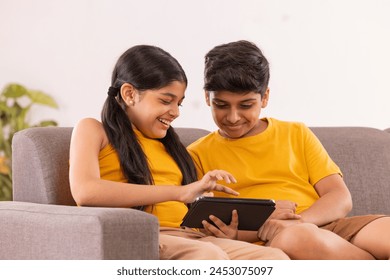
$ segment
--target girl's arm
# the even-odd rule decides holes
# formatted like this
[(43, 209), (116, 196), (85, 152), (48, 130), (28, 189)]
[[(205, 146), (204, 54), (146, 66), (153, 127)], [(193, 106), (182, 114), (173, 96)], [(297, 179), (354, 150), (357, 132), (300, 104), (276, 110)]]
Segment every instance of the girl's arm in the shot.
[(118, 207), (131, 207), (145, 205), (149, 205), (165, 201), (180, 201), (186, 203), (192, 202), (199, 196), (208, 191), (217, 190), (226, 192), (232, 194), (237, 194), (236, 192), (224, 186), (217, 184), (217, 180), (224, 180), (228, 183), (235, 180), (229, 173), (221, 170), (212, 171), (206, 174), (201, 180), (183, 187), (173, 186), (168, 186), (160, 187), (152, 185), (141, 185), (109, 181), (100, 179), (100, 173), (98, 156), (101, 149), (109, 143), (103, 127), (101, 123), (93, 119), (84, 119), (77, 124), (74, 129), (72, 135), (70, 149), (70, 169), (69, 176), (72, 195), (78, 205), (89, 206)]

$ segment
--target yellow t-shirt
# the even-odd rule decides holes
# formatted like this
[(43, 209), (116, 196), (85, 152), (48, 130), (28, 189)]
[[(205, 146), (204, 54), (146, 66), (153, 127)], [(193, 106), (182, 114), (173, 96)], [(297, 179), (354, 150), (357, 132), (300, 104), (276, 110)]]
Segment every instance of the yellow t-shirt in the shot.
[[(237, 183), (228, 185), (240, 193), (240, 197), (249, 198), (268, 198), (276, 200), (289, 200), (298, 203), (297, 214), (308, 208), (319, 198), (313, 186), (321, 179), (329, 175), (341, 173), (337, 165), (333, 162), (324, 148), (315, 135), (303, 123), (286, 122), (267, 117), (268, 127), (262, 133), (252, 136), (236, 139), (228, 139), (221, 136), (217, 131), (213, 132), (190, 145), (188, 149), (194, 160), (201, 176), (212, 169), (222, 169), (228, 171), (237, 179)], [(216, 196), (229, 196), (223, 193), (216, 193)]]
[[(155, 185), (160, 185), (162, 188), (168, 185), (181, 186), (182, 174), (176, 163), (166, 151), (164, 146), (160, 141), (144, 137), (141, 132), (135, 130), (135, 131), (144, 151), (147, 156), (153, 179)], [(185, 214), (186, 214), (188, 210), (187, 206), (183, 203), (175, 201), (168, 201), (145, 207), (145, 211), (154, 215), (159, 219), (160, 226), (167, 227), (179, 227)], [(114, 148), (109, 144), (100, 151), (99, 158), (100, 174), (102, 179), (120, 182), (127, 182), (127, 180), (123, 174), (120, 167), (119, 158)]]

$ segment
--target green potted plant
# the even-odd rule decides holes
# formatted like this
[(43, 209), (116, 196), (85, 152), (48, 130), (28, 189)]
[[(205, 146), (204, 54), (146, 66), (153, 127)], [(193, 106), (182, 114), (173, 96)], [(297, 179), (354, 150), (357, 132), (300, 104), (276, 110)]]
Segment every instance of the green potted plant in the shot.
[(28, 89), (25, 87), (19, 84), (12, 83), (7, 85), (0, 94), (0, 200), (12, 200), (12, 171), (11, 167), (12, 153), (11, 148), (12, 138), (15, 132), (31, 127), (46, 126), (57, 126), (57, 122), (50, 120), (45, 120), (35, 124), (31, 124), (29, 118), (29, 113), (32, 106), (39, 105), (48, 106), (54, 108), (58, 108), (58, 106), (54, 99), (47, 94), (40, 91)]

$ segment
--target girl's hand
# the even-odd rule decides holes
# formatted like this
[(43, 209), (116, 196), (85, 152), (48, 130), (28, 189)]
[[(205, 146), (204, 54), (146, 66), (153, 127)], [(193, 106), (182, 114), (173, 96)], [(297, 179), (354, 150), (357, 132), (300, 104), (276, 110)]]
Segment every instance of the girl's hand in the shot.
[(210, 219), (215, 225), (215, 226), (206, 221), (202, 221), (204, 228), (203, 232), (208, 235), (212, 235), (220, 238), (224, 238), (237, 240), (238, 236), (238, 214), (236, 210), (232, 210), (232, 219), (230, 225), (227, 225), (218, 218), (212, 215), (210, 215)]
[(236, 181), (234, 177), (229, 173), (223, 170), (214, 170), (206, 173), (201, 180), (195, 182), (178, 189), (182, 192), (179, 200), (185, 203), (190, 203), (194, 202), (197, 197), (201, 196), (205, 193), (213, 191), (219, 191), (234, 195), (238, 195), (238, 192), (234, 191), (234, 190), (223, 185), (218, 184), (217, 181), (223, 180), (227, 183), (235, 183)]

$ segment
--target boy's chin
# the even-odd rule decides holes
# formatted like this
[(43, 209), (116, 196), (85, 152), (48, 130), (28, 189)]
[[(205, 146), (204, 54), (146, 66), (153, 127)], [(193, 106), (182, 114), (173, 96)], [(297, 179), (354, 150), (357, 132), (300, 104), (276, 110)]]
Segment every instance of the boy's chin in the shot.
[(243, 132), (234, 132), (223, 130), (220, 129), (220, 135), (226, 138), (233, 139), (238, 139), (244, 137), (245, 134), (241, 133)]

